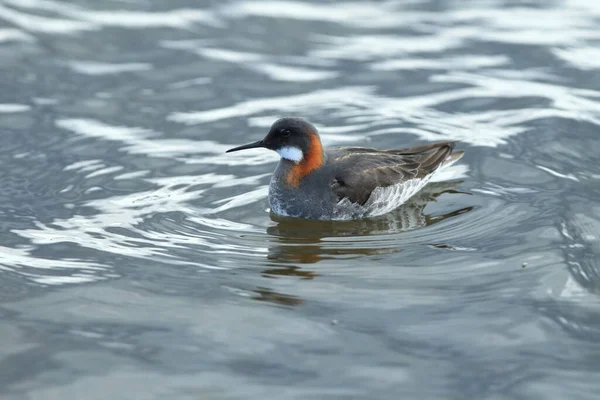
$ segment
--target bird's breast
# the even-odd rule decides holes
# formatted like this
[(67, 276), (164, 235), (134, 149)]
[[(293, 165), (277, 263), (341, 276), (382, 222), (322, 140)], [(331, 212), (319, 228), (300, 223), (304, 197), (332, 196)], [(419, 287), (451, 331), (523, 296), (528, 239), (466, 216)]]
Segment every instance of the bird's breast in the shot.
[(269, 187), (269, 204), (272, 212), (278, 215), (294, 217), (310, 218), (315, 219), (326, 219), (330, 217), (334, 205), (331, 194), (331, 189), (327, 180), (317, 174), (311, 174), (305, 177), (298, 186), (290, 185), (287, 180), (288, 173), (287, 168), (278, 168), (272, 176)]

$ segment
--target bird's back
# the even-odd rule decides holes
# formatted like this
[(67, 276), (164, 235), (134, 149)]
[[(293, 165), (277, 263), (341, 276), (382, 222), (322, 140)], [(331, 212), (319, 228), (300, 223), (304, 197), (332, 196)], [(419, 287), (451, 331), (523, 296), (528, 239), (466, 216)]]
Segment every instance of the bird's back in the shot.
[(327, 149), (327, 163), (333, 166), (334, 178), (332, 189), (337, 196), (339, 200), (347, 199), (352, 203), (363, 205), (368, 201), (375, 189), (394, 186), (410, 181), (424, 181), (445, 164), (455, 161), (462, 156), (462, 152), (452, 152), (455, 142), (439, 142), (421, 146), (403, 149), (384, 150), (356, 147), (340, 147)]

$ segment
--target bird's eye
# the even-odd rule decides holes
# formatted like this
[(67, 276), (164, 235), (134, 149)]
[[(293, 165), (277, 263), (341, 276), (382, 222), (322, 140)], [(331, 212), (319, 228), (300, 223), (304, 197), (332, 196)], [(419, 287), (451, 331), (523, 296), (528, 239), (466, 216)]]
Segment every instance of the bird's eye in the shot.
[(281, 133), (283, 137), (289, 137), (291, 133), (289, 130), (285, 129), (281, 130)]

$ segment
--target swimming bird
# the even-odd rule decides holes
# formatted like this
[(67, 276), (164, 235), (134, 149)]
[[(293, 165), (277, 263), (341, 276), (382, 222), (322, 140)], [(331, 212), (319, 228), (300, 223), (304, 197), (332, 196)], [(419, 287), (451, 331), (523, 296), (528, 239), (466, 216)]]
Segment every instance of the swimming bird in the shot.
[(322, 220), (355, 219), (384, 214), (398, 207), (424, 187), (435, 173), (462, 157), (463, 151), (453, 151), (456, 141), (438, 142), (405, 149), (387, 150), (359, 147), (323, 147), (319, 134), (314, 125), (305, 119), (294, 117), (284, 117), (274, 122), (266, 136), (261, 140), (230, 149), (226, 153), (255, 148), (265, 148), (277, 152), (281, 158), (271, 178), (268, 197), (271, 210), (276, 215)]

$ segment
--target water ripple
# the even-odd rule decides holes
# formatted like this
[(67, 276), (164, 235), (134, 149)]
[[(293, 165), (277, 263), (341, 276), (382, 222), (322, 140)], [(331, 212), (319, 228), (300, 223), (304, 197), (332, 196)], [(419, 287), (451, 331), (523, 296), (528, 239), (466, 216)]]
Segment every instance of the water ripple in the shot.
[[(378, 2), (254, 1), (234, 0), (226, 2), (0, 0), (1, 137), (0, 258), (3, 351), (0, 355), (3, 397), (19, 399), (50, 394), (71, 399), (91, 384), (101, 388), (119, 388), (119, 378), (141, 383), (171, 381), (158, 397), (233, 395), (243, 393), (245, 397), (304, 398), (319, 392), (368, 398), (592, 398), (598, 391), (596, 349), (600, 273), (598, 235), (600, 90), (598, 52), (600, 6), (594, 1), (527, 2), (389, 1)], [(289, 220), (268, 215), (267, 186), (278, 157), (270, 152), (223, 153), (232, 146), (261, 138), (275, 119), (288, 114), (309, 117), (320, 130), (324, 143), (393, 148), (437, 140), (459, 140), (466, 157), (402, 208), (376, 218), (345, 222)]]

